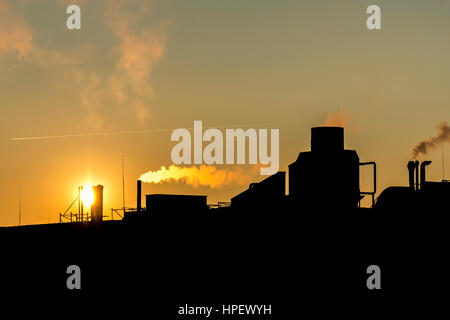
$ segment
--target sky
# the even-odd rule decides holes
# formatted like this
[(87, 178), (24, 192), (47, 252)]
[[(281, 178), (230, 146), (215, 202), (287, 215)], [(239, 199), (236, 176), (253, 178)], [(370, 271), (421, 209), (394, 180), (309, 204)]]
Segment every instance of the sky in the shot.
[[(135, 207), (136, 180), (144, 173), (172, 165), (171, 150), (175, 144), (170, 140), (172, 129), (192, 127), (194, 120), (202, 120), (204, 126), (221, 128), (250, 124), (255, 128), (280, 128), (280, 170), (286, 170), (300, 152), (310, 150), (310, 127), (322, 124), (339, 109), (345, 125), (345, 147), (357, 150), (361, 161), (376, 161), (378, 170), (378, 192), (391, 185), (408, 184), (406, 164), (415, 145), (420, 141), (437, 134), (436, 125), (449, 120), (450, 54), (450, 2), (437, 0), (357, 1), (314, 0), (182, 1), (175, 0), (127, 1), (0, 0), (0, 225), (18, 225), (19, 189), (21, 194), (22, 224), (54, 223), (76, 197), (78, 184), (104, 184), (104, 214), (122, 206), (122, 152), (125, 160), (125, 206)], [(208, 195), (208, 202), (226, 201), (248, 187), (248, 183), (265, 178), (248, 166), (218, 165), (216, 170), (243, 170), (250, 181), (237, 179), (218, 186), (194, 186), (182, 181), (143, 185), (143, 193), (171, 193)], [(66, 6), (77, 3), (81, 9), (81, 30), (66, 29)], [(440, 149), (425, 155), (433, 163), (428, 174), (430, 180), (442, 180), (442, 155)], [(372, 3), (381, 7), (382, 30), (367, 30), (367, 8)], [(371, 175), (363, 170), (361, 174), (361, 190), (371, 189)], [(13, 140), (18, 137), (81, 135), (79, 136), (33, 140)], [(124, 134), (82, 136), (87, 133), (103, 133), (128, 132)], [(450, 147), (445, 164), (450, 178)]]

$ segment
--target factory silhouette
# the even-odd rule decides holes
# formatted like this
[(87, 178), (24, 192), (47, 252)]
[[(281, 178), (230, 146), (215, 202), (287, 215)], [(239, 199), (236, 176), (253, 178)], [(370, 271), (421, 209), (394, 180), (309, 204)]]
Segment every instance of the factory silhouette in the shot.
[[(378, 212), (404, 209), (413, 212), (426, 209), (441, 210), (446, 208), (446, 195), (450, 195), (450, 181), (432, 182), (426, 180), (426, 168), (432, 161), (409, 161), (407, 165), (409, 176), (409, 186), (392, 186), (383, 191), (375, 201), (376, 191), (377, 170), (375, 162), (361, 162), (356, 151), (344, 149), (344, 128), (337, 126), (321, 126), (311, 128), (311, 151), (301, 152), (295, 162), (289, 165), (289, 195), (286, 194), (286, 172), (281, 171), (257, 183), (251, 183), (248, 189), (233, 197), (230, 203), (220, 202), (216, 205), (207, 205), (207, 196), (164, 194), (150, 194), (145, 196), (145, 207), (142, 207), (142, 182), (138, 179), (136, 208), (112, 209), (111, 217), (115, 213), (126, 222), (132, 222), (150, 219), (169, 219), (188, 220), (215, 215), (229, 217), (238, 215), (242, 220), (248, 217), (258, 218), (270, 216), (275, 219), (284, 212), (290, 212), (310, 214), (315, 211), (323, 213), (329, 212), (374, 211)], [(83, 205), (78, 196), (78, 213), (68, 216), (67, 211), (60, 215), (60, 221), (69, 220), (73, 222), (91, 221), (97, 223), (103, 221), (103, 186), (93, 186), (95, 200), (91, 208), (91, 214), (83, 213)], [(360, 191), (360, 170), (361, 166), (370, 166), (372, 170), (373, 187), (371, 191)], [(371, 208), (361, 208), (361, 201), (365, 196), (370, 198)]]
[[(65, 290), (65, 267), (77, 263), (85, 273), (81, 293), (93, 293), (151, 287), (150, 295), (159, 297), (160, 301), (210, 298), (221, 299), (232, 294), (235, 299), (251, 296), (264, 299), (285, 297), (284, 308), (293, 309), (292, 298), (283, 288), (288, 282), (309, 293), (311, 299), (324, 292), (354, 299), (381, 299), (382, 295), (367, 291), (365, 284), (367, 266), (375, 264), (388, 271), (383, 278), (384, 294), (397, 295), (405, 290), (411, 294), (419, 290), (429, 290), (441, 278), (434, 265), (449, 266), (443, 259), (450, 186), (448, 181), (432, 182), (426, 180), (426, 169), (431, 161), (409, 161), (405, 167), (409, 185), (388, 187), (376, 197), (376, 162), (361, 162), (356, 151), (344, 149), (344, 127), (322, 126), (311, 129), (311, 151), (300, 152), (295, 162), (289, 165), (288, 178), (289, 194), (286, 194), (286, 172), (279, 172), (259, 182), (253, 183), (245, 190), (232, 198), (231, 202), (208, 206), (206, 196), (157, 194), (146, 195), (143, 208), (141, 181), (137, 181), (136, 208), (124, 209), (119, 220), (103, 220), (103, 186), (94, 187), (95, 198), (90, 215), (84, 214), (79, 198), (76, 214), (60, 213), (61, 221), (68, 220), (72, 223), (0, 228), (0, 240), (7, 244), (4, 254), (16, 263), (2, 264), (3, 274), (11, 274), (9, 286), (26, 290), (44, 288), (73, 295), (78, 293)], [(369, 166), (373, 172), (373, 189), (365, 192), (360, 190), (360, 166)], [(414, 260), (417, 268), (427, 274), (427, 282), (410, 282), (416, 269), (406, 269)], [(26, 276), (29, 264), (45, 276), (39, 277)], [(367, 196), (372, 206), (363, 209), (360, 201)]]
[[(142, 217), (188, 219), (211, 215), (238, 216), (244, 220), (246, 216), (253, 217), (270, 216), (275, 219), (287, 212), (310, 215), (315, 211), (325, 213), (360, 211), (374, 211), (379, 212), (405, 209), (412, 212), (423, 212), (424, 209), (443, 210), (447, 208), (446, 196), (450, 195), (450, 181), (431, 182), (426, 180), (426, 168), (432, 161), (409, 161), (407, 165), (409, 176), (409, 185), (389, 187), (383, 191), (375, 202), (377, 173), (376, 162), (361, 162), (356, 151), (344, 149), (344, 128), (336, 126), (324, 126), (311, 128), (311, 151), (301, 152), (295, 162), (289, 165), (288, 178), (289, 194), (286, 196), (286, 172), (281, 171), (257, 183), (251, 183), (248, 189), (233, 197), (230, 204), (220, 203), (216, 206), (207, 206), (207, 196), (150, 194), (146, 195), (145, 208), (141, 208), (141, 181), (137, 181), (137, 208), (125, 212), (124, 220), (138, 220)], [(361, 166), (371, 166), (373, 171), (373, 186), (371, 191), (360, 191), (360, 170)], [(370, 198), (371, 208), (361, 208), (361, 201), (365, 196)]]

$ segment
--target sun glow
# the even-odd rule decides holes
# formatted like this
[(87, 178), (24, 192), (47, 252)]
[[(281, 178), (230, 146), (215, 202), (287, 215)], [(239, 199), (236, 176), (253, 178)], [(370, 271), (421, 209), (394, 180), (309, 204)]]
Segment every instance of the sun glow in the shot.
[(81, 196), (81, 198), (83, 202), (83, 206), (86, 208), (90, 208), (94, 201), (94, 194), (92, 186), (88, 185), (84, 185), (86, 186), (83, 186), (83, 190)]

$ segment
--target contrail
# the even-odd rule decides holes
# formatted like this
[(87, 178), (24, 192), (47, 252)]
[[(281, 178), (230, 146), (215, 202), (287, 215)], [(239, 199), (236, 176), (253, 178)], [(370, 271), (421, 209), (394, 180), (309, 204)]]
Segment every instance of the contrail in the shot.
[[(16, 141), (27, 141), (36, 140), (59, 139), (69, 138), (84, 137), (99, 136), (122, 135), (132, 134), (149, 133), (153, 133), (173, 131), (178, 128), (164, 128), (160, 129), (149, 129), (126, 131), (114, 131), (110, 132), (88, 133), (75, 134), (59, 135), (35, 136), (27, 137), (13, 137), (9, 140)], [(256, 123), (229, 125), (212, 126), (204, 127), (205, 129), (212, 128), (230, 128), (241, 127), (275, 125), (285, 125), (290, 123), (288, 122), (275, 122), (273, 123)], [(194, 129), (192, 126), (186, 129)], [(289, 122), (292, 123), (300, 123), (298, 122)]]
[(116, 135), (135, 134), (139, 133), (160, 132), (168, 131), (171, 129), (150, 129), (149, 130), (145, 130), (123, 131), (106, 132), (94, 133), (73, 134), (63, 135), (55, 135), (43, 136), (21, 137), (16, 137), (10, 138), (10, 140), (15, 141), (38, 140), (53, 139), (70, 138), (79, 137), (102, 136)]

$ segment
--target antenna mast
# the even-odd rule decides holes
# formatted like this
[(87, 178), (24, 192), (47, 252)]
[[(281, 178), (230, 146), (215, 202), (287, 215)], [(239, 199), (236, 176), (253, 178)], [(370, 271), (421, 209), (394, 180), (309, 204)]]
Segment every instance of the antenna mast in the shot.
[(122, 189), (123, 206), (123, 213), (125, 213), (125, 192), (124, 175), (124, 152), (122, 152), (122, 183), (123, 191)]
[(19, 185), (19, 226), (21, 226), (21, 188)]
[(444, 182), (445, 178), (445, 163), (444, 148), (444, 142), (442, 145), (442, 179)]

